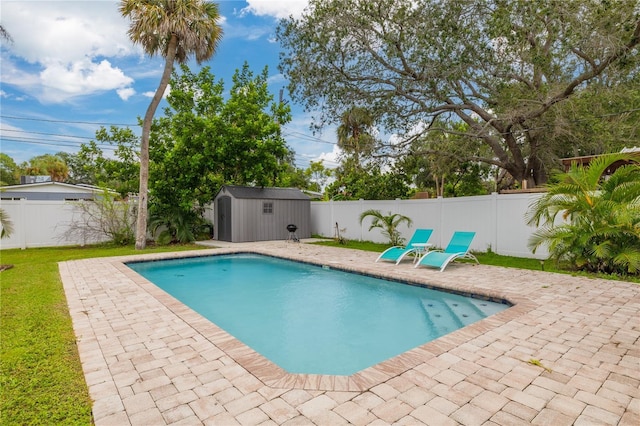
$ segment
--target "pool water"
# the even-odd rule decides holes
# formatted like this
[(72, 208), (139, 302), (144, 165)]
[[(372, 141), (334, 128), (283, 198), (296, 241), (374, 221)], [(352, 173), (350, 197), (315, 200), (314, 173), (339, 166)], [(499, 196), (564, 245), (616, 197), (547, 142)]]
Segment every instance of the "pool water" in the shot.
[(253, 254), (235, 254), (149, 262), (129, 263), (128, 266), (177, 299), (290, 373), (350, 375), (507, 308), (507, 305), (313, 265)]

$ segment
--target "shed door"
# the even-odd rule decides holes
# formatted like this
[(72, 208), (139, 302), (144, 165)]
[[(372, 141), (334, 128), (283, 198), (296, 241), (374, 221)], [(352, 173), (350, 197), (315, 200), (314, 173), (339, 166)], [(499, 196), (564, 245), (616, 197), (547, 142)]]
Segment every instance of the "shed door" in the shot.
[(232, 242), (231, 221), (231, 197), (227, 196), (223, 196), (218, 198), (217, 203), (217, 223), (218, 221), (217, 238), (218, 240)]

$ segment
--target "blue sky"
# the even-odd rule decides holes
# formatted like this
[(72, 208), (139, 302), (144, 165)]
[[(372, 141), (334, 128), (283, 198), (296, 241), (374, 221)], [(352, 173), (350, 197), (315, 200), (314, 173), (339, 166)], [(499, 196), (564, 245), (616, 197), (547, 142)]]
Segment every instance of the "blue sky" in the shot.
[[(132, 45), (126, 33), (130, 23), (118, 14), (118, 1), (100, 0), (62, 1), (3, 0), (0, 4), (0, 22), (13, 39), (13, 44), (1, 40), (0, 75), (0, 149), (19, 164), (37, 155), (62, 151), (76, 152), (81, 143), (90, 141), (101, 124), (107, 127), (112, 124), (123, 126), (129, 124), (138, 134), (137, 117), (143, 115), (159, 82), (163, 64), (163, 59), (146, 57), (140, 47)], [(247, 61), (254, 73), (259, 73), (265, 65), (269, 67), (269, 89), (277, 99), (280, 89), (285, 88), (284, 96), (288, 101), (287, 82), (277, 69), (280, 47), (275, 40), (275, 29), (279, 19), (290, 15), (299, 16), (306, 4), (305, 0), (248, 0), (244, 1), (219, 1), (224, 36), (215, 57), (202, 65), (210, 66), (217, 80), (222, 78), (228, 91), (233, 73)], [(324, 159), (326, 167), (334, 167), (337, 153), (335, 128), (327, 128), (320, 134), (313, 134), (309, 129), (312, 114), (303, 112), (301, 107), (290, 102), (294, 119), (283, 128), (287, 143), (295, 152), (296, 166), (305, 168), (313, 161)], [(193, 72), (199, 68), (194, 62), (189, 64)], [(111, 152), (107, 146), (103, 147), (107, 155)], [(163, 103), (155, 116), (162, 113)]]

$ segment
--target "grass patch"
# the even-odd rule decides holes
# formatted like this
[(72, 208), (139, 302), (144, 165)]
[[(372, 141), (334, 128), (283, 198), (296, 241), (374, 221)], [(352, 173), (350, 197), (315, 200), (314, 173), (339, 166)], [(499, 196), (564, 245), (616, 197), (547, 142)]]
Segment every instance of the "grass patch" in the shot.
[(91, 403), (80, 362), (74, 332), (58, 270), (58, 262), (77, 259), (159, 252), (201, 249), (206, 247), (194, 245), (152, 247), (140, 252), (131, 247), (113, 247), (103, 245), (99, 246), (1, 250), (0, 263), (14, 265), (0, 273), (0, 342), (0, 425), (44, 424), (92, 425)]
[[(499, 255), (492, 252), (479, 253), (475, 252), (473, 253), (481, 264), (488, 265), (522, 269), (562, 273), (585, 277), (627, 281), (629, 282), (640, 283), (640, 276), (630, 276), (622, 277), (620, 276), (571, 271), (559, 268), (553, 260), (542, 260), (527, 258)], [(335, 240), (326, 240), (313, 243), (315, 244), (336, 247), (362, 250), (381, 253), (390, 246), (388, 243), (376, 243), (368, 241), (358, 241), (350, 240), (343, 244)], [(465, 263), (468, 260), (460, 260)]]

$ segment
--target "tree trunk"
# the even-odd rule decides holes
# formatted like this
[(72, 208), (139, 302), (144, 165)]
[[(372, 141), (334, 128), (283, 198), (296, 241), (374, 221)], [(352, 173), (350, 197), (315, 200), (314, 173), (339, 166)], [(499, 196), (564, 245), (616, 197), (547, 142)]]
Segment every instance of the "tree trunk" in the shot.
[(537, 157), (533, 157), (529, 159), (529, 167), (531, 171), (531, 184), (534, 186), (541, 186), (546, 184), (548, 180), (548, 174), (542, 161)]
[(177, 37), (172, 34), (167, 52), (163, 74), (159, 85), (151, 101), (144, 118), (141, 138), (140, 157), (140, 176), (138, 200), (138, 211), (136, 225), (136, 241), (135, 248), (140, 251), (146, 247), (148, 204), (149, 155), (149, 143), (152, 120), (169, 82), (177, 49)]

